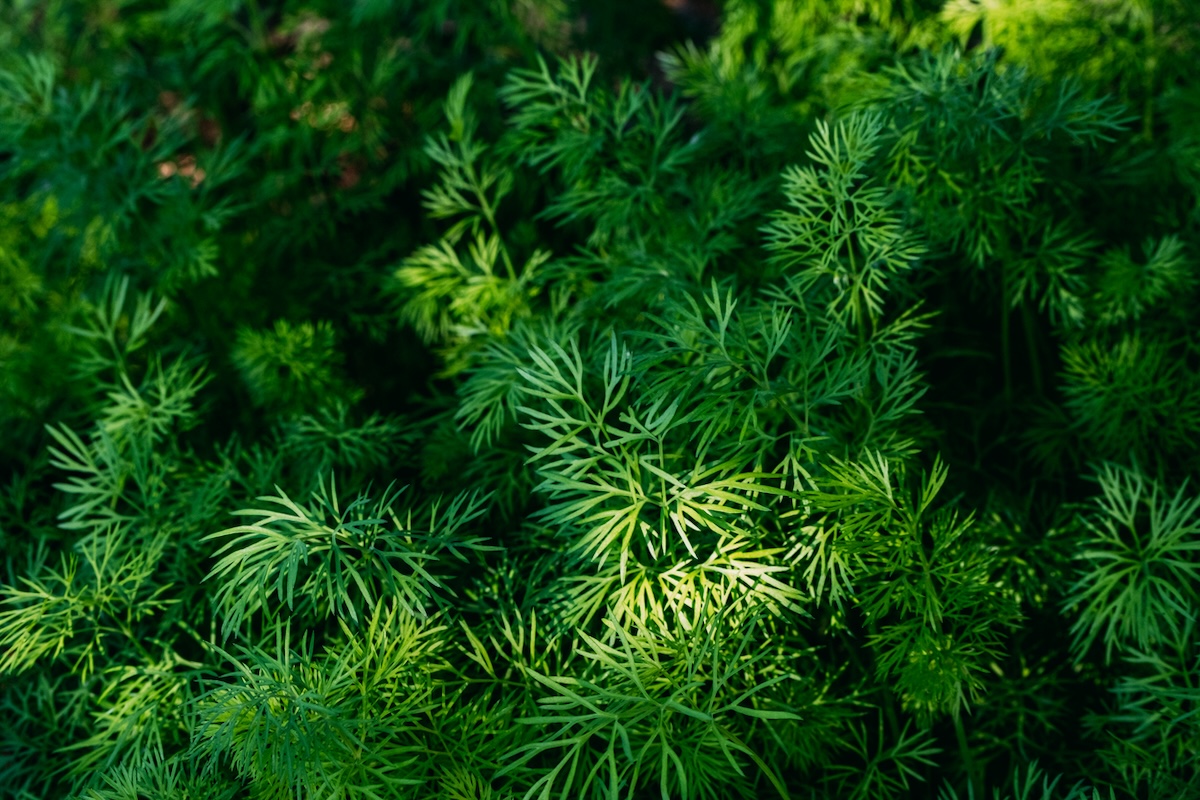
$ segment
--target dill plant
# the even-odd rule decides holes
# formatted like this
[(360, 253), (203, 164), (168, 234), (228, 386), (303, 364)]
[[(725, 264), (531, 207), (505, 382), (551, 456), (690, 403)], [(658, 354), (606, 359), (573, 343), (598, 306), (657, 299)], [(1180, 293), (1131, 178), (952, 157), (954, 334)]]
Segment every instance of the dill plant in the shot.
[(154, 5), (13, 3), (0, 10), (0, 550), (0, 786), (12, 798), (450, 798), (454, 800), (793, 797), (1079, 800), (1199, 797), (1198, 576), (1196, 269), (1200, 188), (1200, 89), (1188, 70), (1200, 39), (1186, 1), (726, 0), (706, 26), (704, 3), (486, 2), (171, 0)]

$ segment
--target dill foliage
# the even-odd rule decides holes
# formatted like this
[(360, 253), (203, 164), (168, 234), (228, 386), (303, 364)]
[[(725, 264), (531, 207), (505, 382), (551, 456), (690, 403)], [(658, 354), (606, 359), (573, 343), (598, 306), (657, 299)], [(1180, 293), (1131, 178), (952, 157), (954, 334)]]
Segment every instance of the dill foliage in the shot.
[(644, 3), (591, 0), (195, 0), (51, 2), (0, 3), (0, 795), (11, 798), (593, 800), (769, 798), (1101, 800), (1200, 797), (1200, 295), (1200, 26), (1191, 0), (741, 0)]

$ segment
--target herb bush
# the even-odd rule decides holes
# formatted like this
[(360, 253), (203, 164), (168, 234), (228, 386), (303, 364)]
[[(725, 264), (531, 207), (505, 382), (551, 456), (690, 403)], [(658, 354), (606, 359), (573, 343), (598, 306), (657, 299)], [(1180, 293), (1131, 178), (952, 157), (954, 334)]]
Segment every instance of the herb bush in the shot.
[(1190, 0), (728, 0), (724, 4), (481, 0), (15, 0), (0, 8), (0, 542), (0, 792), (11, 798), (900, 798), (1200, 798), (1200, 498), (1197, 256), (1200, 251), (1200, 15)]

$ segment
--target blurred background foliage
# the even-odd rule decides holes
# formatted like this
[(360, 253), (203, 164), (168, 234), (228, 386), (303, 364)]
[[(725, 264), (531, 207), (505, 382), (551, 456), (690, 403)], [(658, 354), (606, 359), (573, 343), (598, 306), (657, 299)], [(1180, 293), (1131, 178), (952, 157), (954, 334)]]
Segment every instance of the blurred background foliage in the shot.
[(1200, 797), (1198, 698), (1200, 399), (1197, 284), (1200, 225), (1200, 10), (1191, 0), (10, 0), (0, 5), (0, 614), (0, 785), (9, 797), (610, 797), (906, 796), (1090, 797)]

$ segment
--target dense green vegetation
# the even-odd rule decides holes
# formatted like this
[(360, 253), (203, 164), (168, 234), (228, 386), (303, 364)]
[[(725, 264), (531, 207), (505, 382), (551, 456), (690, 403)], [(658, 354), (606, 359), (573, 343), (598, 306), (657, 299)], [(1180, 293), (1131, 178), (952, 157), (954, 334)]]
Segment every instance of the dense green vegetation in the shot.
[(0, 5), (0, 795), (98, 800), (229, 798), (1012, 798), (1200, 798), (1200, 266), (1200, 14), (1192, 0), (368, 0), (11, 0)]

